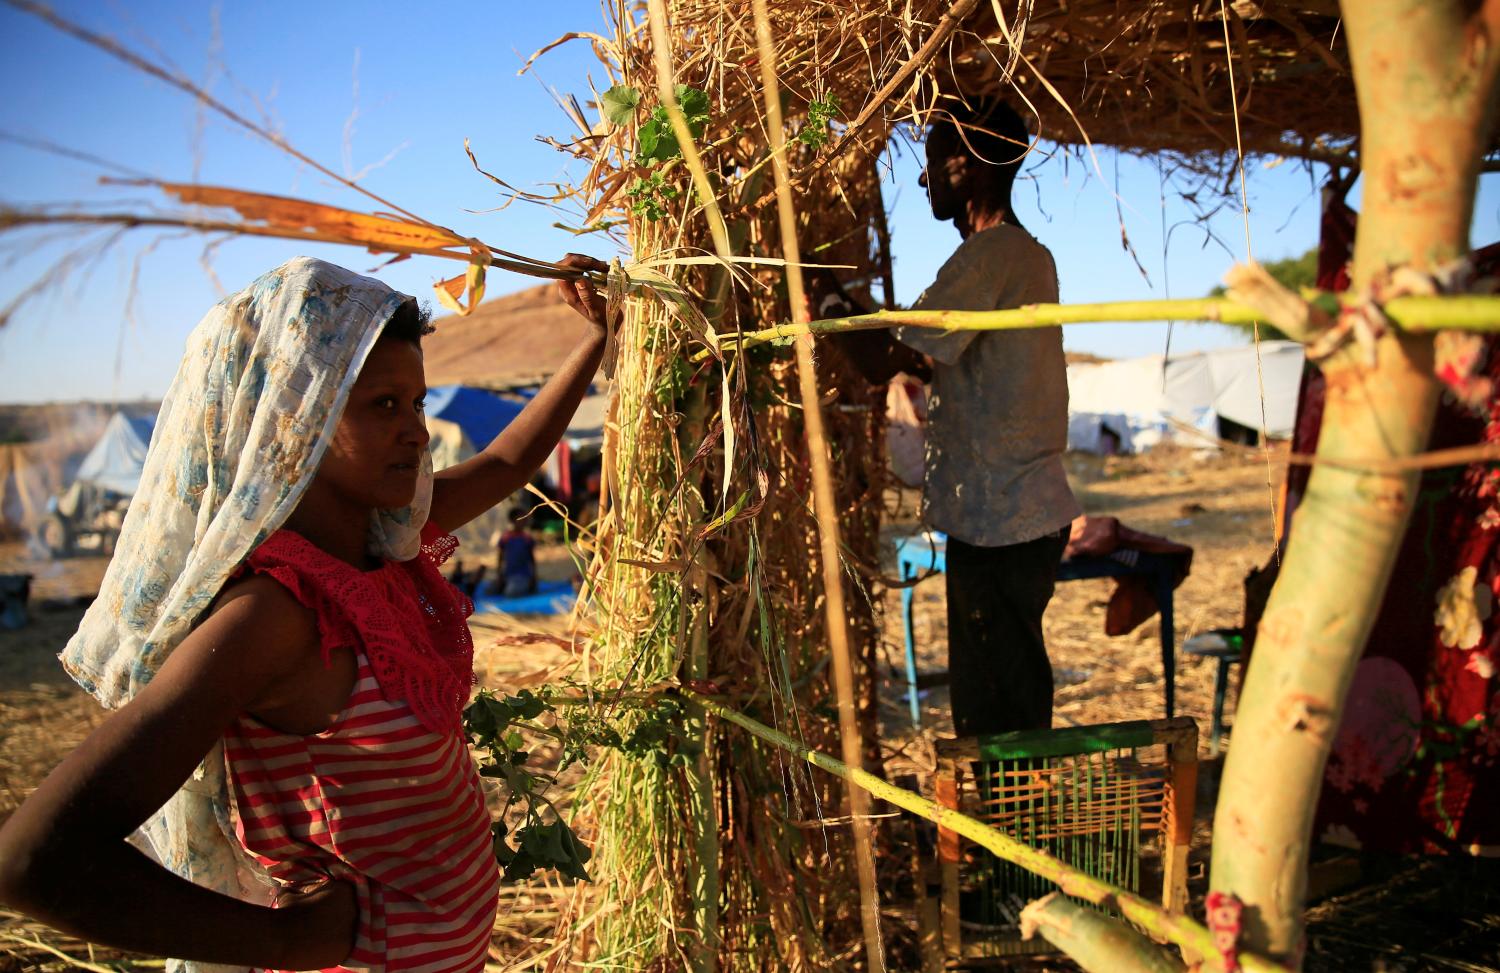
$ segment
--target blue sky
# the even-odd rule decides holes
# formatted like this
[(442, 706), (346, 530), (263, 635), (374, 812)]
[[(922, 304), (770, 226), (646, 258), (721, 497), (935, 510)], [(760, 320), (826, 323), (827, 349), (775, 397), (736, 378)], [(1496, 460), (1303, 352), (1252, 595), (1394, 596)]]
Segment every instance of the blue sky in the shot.
[[(603, 30), (598, 4), (582, 0), (547, 3), (227, 2), (219, 6), (152, 0), (129, 4), (57, 3), (65, 14), (140, 51), (155, 50), (237, 110), (272, 124), (305, 153), (339, 171), (379, 164), (362, 179), (368, 188), (425, 217), (507, 249), (545, 258), (576, 249), (609, 258), (614, 246), (602, 237), (576, 237), (552, 226), (562, 216), (522, 202), (491, 213), (502, 201), (498, 188), (473, 171), (462, 150), (467, 136), (485, 167), (520, 187), (568, 180), (568, 158), (534, 137), (570, 135), (572, 125), (554, 102), (552, 91), (588, 101), (590, 77), (601, 89), (609, 83), (586, 42), (571, 42), (542, 57), (531, 75), (516, 75), (530, 53), (570, 30)], [(74, 261), (61, 283), (24, 306), (0, 333), (0, 402), (158, 397), (169, 383), (187, 333), (220, 294), (204, 263), (230, 291), (300, 251), (368, 272), (382, 259), (346, 249), (233, 239), (205, 255), (203, 239), (137, 232), (98, 258)], [(0, 133), (53, 142), (161, 179), (219, 184), (367, 209), (360, 198), (195, 106), (193, 100), (22, 13), (0, 7)], [(1239, 205), (1228, 206), (1205, 224), (1224, 246), (1208, 241), (1189, 207), (1161, 184), (1156, 162), (1100, 151), (1103, 180), (1090, 164), (1059, 155), (1038, 163), (1016, 193), (1017, 213), (1057, 257), (1063, 301), (1077, 302), (1202, 294), (1247, 247)], [(920, 157), (909, 149), (894, 153), (886, 199), (892, 205), (898, 300), (912, 301), (959, 239), (955, 229), (932, 221), (916, 179)], [(1252, 252), (1263, 260), (1301, 253), (1316, 240), (1317, 197), (1307, 169), (1291, 163), (1250, 171)], [(0, 141), (0, 199), (9, 204), (154, 199), (150, 190), (97, 184), (101, 168)], [(34, 281), (69, 248), (33, 235), (0, 237), (0, 307)], [(1065, 329), (1068, 348), (1116, 357), (1162, 352), (1166, 325), (1081, 325)], [(417, 258), (379, 272), (391, 284), (428, 300), (432, 281), (453, 272), (453, 264)], [(1500, 238), (1500, 187), (1491, 176), (1482, 187), (1474, 234), (1476, 243)], [(1177, 325), (1171, 345), (1183, 351), (1237, 343), (1241, 337), (1213, 325)], [(535, 285), (532, 279), (494, 274), (491, 296)], [(1122, 218), (1147, 277), (1119, 243)], [(1162, 226), (1175, 227), (1164, 254)]]

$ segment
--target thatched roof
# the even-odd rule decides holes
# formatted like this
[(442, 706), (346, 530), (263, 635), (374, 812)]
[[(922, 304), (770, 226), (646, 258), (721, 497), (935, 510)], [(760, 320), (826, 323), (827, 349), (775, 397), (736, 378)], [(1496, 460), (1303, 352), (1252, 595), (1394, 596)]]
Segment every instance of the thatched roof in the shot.
[[(1015, 87), (1040, 113), (1043, 135), (1054, 142), (1080, 143), (1080, 125), (1093, 141), (1128, 149), (1226, 153), (1236, 150), (1234, 102), (1238, 104), (1240, 135), (1246, 151), (1319, 155), (1320, 140), (1340, 142), (1358, 134), (1358, 112), (1336, 0), (1238, 0), (1221, 7), (1217, 0), (1087, 0), (1073, 3), (1036, 3), (1027, 22), (1009, 24), (1012, 37), (1023, 27), (1025, 37), (1013, 67)], [(958, 41), (953, 87), (970, 92), (1003, 90), (1008, 46), (987, 2)], [(1038, 77), (1050, 83), (1078, 116), (1076, 123)], [(1235, 97), (1231, 99), (1231, 62)]]
[(548, 284), (485, 302), (466, 317), (450, 316), (434, 320), (436, 331), (423, 340), (427, 380), (430, 385), (463, 384), (481, 388), (502, 389), (535, 384), (553, 374), (584, 335), (590, 324), (560, 300), (554, 285)]
[[(1044, 139), (1074, 146), (1084, 141), (1142, 151), (1234, 153), (1236, 146), (1234, 102), (1245, 152), (1338, 158), (1358, 131), (1358, 113), (1336, 0), (1226, 0), (1222, 17), (1219, 0), (956, 0), (787, 0), (771, 5), (782, 79), (793, 118), (812, 100), (833, 92), (840, 99), (840, 121), (850, 121), (868, 148), (877, 148), (894, 122), (925, 120), (928, 111), (975, 94), (1003, 94), (1037, 120)], [(736, 121), (746, 129), (759, 128), (759, 71), (748, 5), (673, 0), (670, 13), (675, 36), (692, 38), (677, 69), (678, 80), (707, 87), (715, 104), (735, 107)], [(997, 7), (1005, 10), (1005, 24), (996, 19)]]

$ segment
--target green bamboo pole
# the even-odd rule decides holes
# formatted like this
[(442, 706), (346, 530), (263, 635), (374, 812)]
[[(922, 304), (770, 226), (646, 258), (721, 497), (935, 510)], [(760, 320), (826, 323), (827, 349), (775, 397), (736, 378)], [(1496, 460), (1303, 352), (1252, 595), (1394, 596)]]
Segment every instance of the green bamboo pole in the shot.
[[(682, 695), (719, 717), (825, 771), (868, 791), (871, 795), (935, 823), (965, 837), (996, 855), (1058, 885), (1064, 894), (1113, 909), (1153, 937), (1177, 945), (1187, 954), (1202, 957), (1206, 970), (1223, 969), (1210, 931), (1186, 916), (1169, 913), (1160, 906), (1081, 871), (1044, 852), (1032, 848), (971, 817), (899, 787), (865, 771), (810, 748), (791, 737), (696, 692), (682, 688)], [(1288, 967), (1251, 953), (1240, 953), (1239, 961), (1245, 973), (1289, 973)]]
[[(825, 319), (806, 323), (786, 323), (744, 334), (744, 348), (802, 335), (870, 330), (903, 325), (945, 330), (1015, 330), (1068, 324), (1156, 322), (1166, 320), (1191, 320), (1246, 325), (1267, 320), (1265, 312), (1243, 303), (1223, 298), (1203, 298), (1073, 304), (1040, 304), (993, 311), (912, 310), (878, 311), (864, 315)], [(1425, 333), (1449, 330), (1483, 333), (1500, 332), (1500, 297), (1473, 295), (1397, 297), (1381, 304), (1381, 309), (1396, 328), (1404, 332)], [(1313, 291), (1306, 298), (1311, 305), (1327, 314), (1336, 315), (1341, 307), (1339, 295)], [(1310, 333), (1290, 336), (1304, 341), (1317, 336)]]
[[(855, 700), (854, 672), (849, 638), (840, 547), (840, 527), (831, 467), (831, 450), (826, 433), (819, 394), (811, 333), (796, 340), (796, 360), (805, 439), (812, 474), (814, 511), (817, 524), (826, 623), (839, 717), (841, 751), (847, 764), (861, 766), (863, 746)], [(808, 316), (802, 277), (795, 211), (791, 193), (774, 46), (766, 0), (752, 0), (776, 192), (778, 218), (790, 305), (794, 319), (805, 324)], [(846, 788), (846, 803), (851, 820), (866, 966), (869, 973), (885, 973), (885, 965), (868, 794), (857, 787)]]
[[(687, 800), (686, 817), (694, 823), (689, 881), (692, 910), (691, 919), (696, 936), (687, 950), (695, 973), (712, 973), (717, 967), (720, 939), (719, 902), (721, 889), (720, 860), (720, 829), (712, 760), (712, 738), (706, 712), (699, 706), (688, 706), (682, 731), (698, 750), (684, 770)], [(691, 679), (710, 679), (708, 591), (710, 582), (704, 551), (698, 548), (683, 581), (696, 595), (697, 612), (691, 616), (685, 667)], [(701, 384), (689, 390), (677, 436), (685, 454), (689, 456), (706, 429), (706, 388)], [(701, 522), (705, 508), (700, 490), (688, 489), (683, 491), (689, 523)]]
[(1186, 967), (1182, 961), (1135, 930), (1093, 909), (1087, 908), (1054, 892), (1029, 904), (1021, 913), (1022, 929), (1037, 932), (1076, 962), (1088, 973), (1184, 973)]
[(732, 255), (727, 225), (719, 207), (714, 189), (687, 122), (677, 101), (675, 80), (670, 58), (672, 47), (669, 36), (665, 0), (648, 0), (648, 17), (654, 61), (658, 77), (658, 94), (667, 115), (700, 204), (703, 208), (710, 233), (719, 257), (729, 259)]
[[(1242, 945), (1292, 965), (1301, 962), (1308, 847), (1326, 760), (1344, 710), (1345, 699), (1401, 544), (1418, 482), (1417, 471), (1353, 470), (1319, 462), (1293, 524), (1281, 574), (1265, 612), (1237, 713), (1235, 742), (1227, 759), (1216, 817), (1211, 876), (1213, 889), (1238, 897), (1244, 906)], [(1466, 253), (1478, 171), (1489, 144), (1495, 105), (1500, 0), (1475, 4), (1459, 0), (1366, 0), (1341, 6), (1359, 102), (1365, 187), (1352, 274), (1355, 293), (1389, 280), (1390, 267), (1431, 272)], [(1438, 393), (1431, 336), (1389, 332), (1377, 342), (1373, 359), (1348, 350), (1324, 362), (1327, 392), (1317, 457), (1378, 456), (1408, 458), (1426, 449)], [(1431, 301), (1430, 306), (1485, 308), (1490, 317), (1471, 320), (1471, 330), (1494, 331), (1500, 317), (1476, 298)]]
[[(1114, 324), (1155, 321), (1209, 321), (1221, 324), (1252, 324), (1266, 321), (1266, 313), (1247, 304), (1219, 297), (1192, 297), (1155, 301), (1110, 301), (1094, 304), (1034, 304), (1002, 310), (881, 310), (863, 315), (775, 325), (759, 331), (744, 331), (744, 348), (804, 334), (831, 334), (840, 331), (863, 331), (907, 325), (949, 331), (1016, 331), (1025, 328), (1047, 328), (1060, 324)], [(1404, 331), (1477, 331), (1482, 334), (1500, 330), (1500, 296), (1459, 294), (1442, 297), (1396, 297), (1379, 306), (1394, 325)], [(1341, 306), (1339, 295), (1317, 290), (1304, 297), (1306, 301), (1329, 315), (1336, 315)], [(1292, 334), (1298, 340), (1312, 339), (1316, 334)]]

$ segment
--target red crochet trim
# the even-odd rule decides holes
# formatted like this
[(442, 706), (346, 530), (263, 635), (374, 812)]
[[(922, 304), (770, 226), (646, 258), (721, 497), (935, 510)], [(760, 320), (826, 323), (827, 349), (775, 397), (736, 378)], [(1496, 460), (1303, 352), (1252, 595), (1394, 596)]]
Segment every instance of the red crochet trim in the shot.
[(424, 726), (438, 733), (456, 728), (471, 687), (473, 646), (466, 620), (473, 610), (472, 602), (442, 577), (437, 567), (457, 549), (458, 541), (430, 524), (422, 532), (423, 546), (417, 557), (405, 562), (388, 561), (380, 569), (365, 572), (328, 554), (292, 530), (281, 530), (267, 538), (246, 562), (250, 570), (271, 575), (317, 615), (325, 662), (331, 649), (344, 644), (362, 644), (374, 675), (387, 699), (405, 701)]

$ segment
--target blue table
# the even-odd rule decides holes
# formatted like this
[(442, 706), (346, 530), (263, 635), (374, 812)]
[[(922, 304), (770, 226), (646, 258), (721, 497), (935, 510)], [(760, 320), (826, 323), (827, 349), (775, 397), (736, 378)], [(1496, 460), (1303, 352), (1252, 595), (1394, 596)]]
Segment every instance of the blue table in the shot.
[[(1163, 669), (1166, 718), (1173, 717), (1175, 700), (1175, 644), (1173, 602), (1177, 565), (1175, 556), (1131, 550), (1121, 550), (1105, 557), (1071, 558), (1060, 563), (1058, 582), (1105, 577), (1143, 576), (1148, 580), (1159, 607), (1161, 654)], [(929, 531), (898, 540), (896, 551), (899, 577), (906, 582), (945, 570), (946, 536), (940, 532)], [(913, 623), (913, 583), (901, 589), (910, 716), (915, 727), (920, 725), (919, 689)]]

